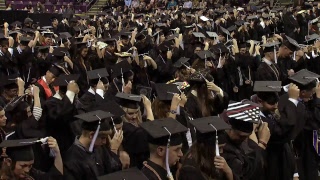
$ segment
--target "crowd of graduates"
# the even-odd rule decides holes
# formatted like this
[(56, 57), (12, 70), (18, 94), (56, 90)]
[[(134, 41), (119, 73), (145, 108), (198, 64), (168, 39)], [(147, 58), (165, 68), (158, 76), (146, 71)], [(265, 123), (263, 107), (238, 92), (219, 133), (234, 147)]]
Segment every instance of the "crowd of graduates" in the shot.
[(234, 4), (220, 4), (212, 1), (204, 2), (194, 7), (190, 1), (180, 2), (173, 1), (140, 2), (139, 6), (133, 7), (125, 2), (112, 2), (112, 6), (94, 16), (63, 14), (63, 19), (51, 18), (47, 24), (40, 25), (27, 17), (23, 22), (6, 22), (1, 26), (0, 41), (0, 132), (1, 162), (0, 179), (15, 180), (22, 179), (31, 180), (54, 179), (77, 180), (113, 179), (152, 180), (208, 180), (215, 179), (238, 180), (318, 180), (319, 161), (320, 91), (319, 77), (320, 71), (320, 38), (318, 24), (320, 9), (320, 3), (305, 3), (300, 6), (271, 7), (264, 3), (254, 6)]

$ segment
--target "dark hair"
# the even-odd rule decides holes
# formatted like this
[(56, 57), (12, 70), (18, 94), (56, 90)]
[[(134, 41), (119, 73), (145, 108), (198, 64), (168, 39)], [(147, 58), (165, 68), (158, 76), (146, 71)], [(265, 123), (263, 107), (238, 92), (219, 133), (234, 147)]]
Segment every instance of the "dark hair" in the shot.
[(170, 105), (171, 101), (162, 101), (157, 98), (156, 97), (152, 104), (152, 108), (154, 115), (154, 116), (156, 119), (167, 118), (167, 114), (170, 110)]
[(191, 158), (193, 159), (200, 170), (203, 176), (204, 176), (209, 179), (211, 178), (215, 179), (218, 178), (218, 180), (221, 176), (215, 167), (214, 163), (215, 153), (215, 146), (208, 146), (203, 143), (200, 143), (196, 141), (191, 147), (190, 149), (185, 156), (187, 158)]

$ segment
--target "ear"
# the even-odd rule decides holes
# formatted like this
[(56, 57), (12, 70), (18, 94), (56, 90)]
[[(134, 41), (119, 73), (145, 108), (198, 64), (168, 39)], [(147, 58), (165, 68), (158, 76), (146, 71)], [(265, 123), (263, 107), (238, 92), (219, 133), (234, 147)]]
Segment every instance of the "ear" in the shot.
[(161, 146), (157, 147), (157, 155), (161, 157), (164, 157), (166, 152), (166, 150), (164, 146)]
[(90, 139), (92, 139), (95, 133), (94, 131), (90, 131), (89, 136)]
[(11, 166), (12, 162), (11, 158), (5, 158), (3, 162), (3, 165), (5, 165), (9, 167)]

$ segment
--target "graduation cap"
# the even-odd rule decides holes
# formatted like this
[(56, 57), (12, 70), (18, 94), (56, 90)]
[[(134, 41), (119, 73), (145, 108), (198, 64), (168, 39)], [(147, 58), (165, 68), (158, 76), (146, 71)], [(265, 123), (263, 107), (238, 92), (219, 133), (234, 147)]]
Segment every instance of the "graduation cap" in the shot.
[(299, 48), (300, 48), (300, 47), (296, 40), (295, 40), (288, 36), (286, 36), (287, 40), (288, 41), (284, 41), (283, 44), (284, 45), (289, 49), (294, 52), (295, 51)]
[[(182, 142), (182, 138), (180, 134), (187, 131), (187, 128), (180, 123), (176, 120), (171, 118), (167, 118), (163, 119), (158, 119), (153, 121), (145, 122), (139, 125), (149, 134), (148, 142), (151, 144), (162, 146), (168, 146), (166, 145), (172, 146), (176, 146), (181, 144)], [(168, 142), (169, 137), (170, 141)]]
[(9, 31), (8, 34), (11, 35), (17, 34), (20, 33), (20, 30), (16, 30), (14, 31)]
[(33, 23), (33, 20), (30, 18), (28, 17), (24, 19), (24, 24), (31, 23)]
[(306, 41), (304, 42), (308, 42), (313, 41), (319, 38), (320, 38), (320, 35), (316, 34), (310, 34), (312, 35), (308, 35), (305, 37)]
[(149, 100), (151, 97), (152, 93), (152, 89), (153, 88), (144, 86), (138, 85), (137, 84), (136, 91), (139, 95), (145, 95)]
[(96, 110), (98, 111), (94, 111), (78, 115), (74, 116), (79, 119), (83, 120), (82, 126), (81, 126), (83, 130), (91, 131), (95, 131), (94, 135), (90, 144), (89, 151), (92, 152), (93, 150), (94, 145), (99, 132), (100, 131), (109, 131), (110, 129), (110, 128), (109, 124), (105, 122), (105, 119), (110, 117), (114, 116), (113, 114), (100, 110)]
[(88, 77), (89, 81), (89, 85), (93, 87), (96, 86), (100, 79), (101, 82), (102, 81), (103, 84), (108, 84), (109, 82), (108, 78), (107, 78), (109, 75), (106, 69), (107, 68), (99, 68), (101, 69), (97, 69), (90, 71), (87, 72)]
[(33, 35), (35, 31), (33, 29), (29, 28), (24, 28), (21, 30), (27, 34), (32, 34)]
[(226, 29), (230, 32), (235, 31), (237, 28), (238, 27), (234, 25), (229, 27)]
[(138, 109), (139, 107), (139, 102), (141, 102), (142, 98), (140, 95), (129, 94), (123, 93), (117, 93), (116, 95), (117, 99), (118, 97), (119, 103), (122, 107), (124, 107), (132, 109)]
[(127, 77), (133, 74), (128, 72), (131, 72), (132, 66), (130, 65), (128, 61), (124, 60), (120, 62), (115, 64), (112, 70), (112, 78), (116, 78), (122, 76), (124, 77), (125, 76)]
[(54, 64), (52, 65), (51, 66), (48, 71), (52, 73), (55, 77), (57, 77), (61, 74), (65, 72), (61, 69), (61, 67), (56, 64)]
[(27, 46), (30, 41), (34, 39), (31, 37), (27, 37), (23, 36), (21, 37), (20, 38), (20, 44)]
[(173, 64), (173, 66), (177, 68), (186, 67), (187, 69), (191, 68), (189, 66), (191, 65), (187, 62), (191, 59), (190, 58), (182, 57), (180, 59)]
[(306, 87), (309, 85), (313, 86), (314, 85), (316, 84), (314, 83), (319, 81), (318, 79), (320, 76), (320, 75), (317, 74), (309, 71), (307, 69), (303, 69), (297, 72), (293, 75), (288, 78), (293, 82), (296, 83), (298, 87), (302, 90), (301, 88)]
[(98, 177), (98, 180), (131, 180), (148, 180), (148, 179), (139, 169), (135, 168), (132, 168), (124, 170), (118, 172), (112, 173), (102, 176)]
[(65, 56), (66, 56), (66, 55), (68, 51), (68, 49), (63, 47), (58, 47), (54, 49), (52, 53), (52, 55), (54, 55), (56, 57), (61, 58)]
[(1, 148), (6, 148), (6, 153), (11, 159), (11, 160), (15, 162), (20, 161), (33, 161), (34, 159), (34, 153), (32, 147), (37, 141), (39, 139), (35, 138), (31, 138), (33, 139), (27, 139), (9, 140), (4, 140), (0, 145)]
[(211, 52), (208, 50), (203, 50), (205, 51), (201, 51), (196, 53), (200, 59), (204, 59), (212, 57), (212, 52)]
[(209, 37), (212, 38), (217, 38), (218, 36), (216, 32), (210, 32), (208, 31), (206, 32)]
[[(196, 130), (196, 136), (197, 142), (202, 143), (206, 144), (204, 145), (216, 146), (218, 147), (219, 142), (218, 141), (218, 132), (221, 131), (232, 128), (225, 121), (217, 116), (209, 116), (211, 117), (207, 117), (199, 118), (189, 122)], [(219, 152), (219, 148), (216, 148), (216, 153)], [(220, 145), (224, 143), (220, 141)]]
[(68, 32), (61, 32), (60, 34), (59, 32), (60, 38), (72, 38), (72, 35)]
[(6, 89), (13, 89), (18, 88), (17, 83), (16, 84), (17, 80), (18, 76), (19, 78), (18, 74), (11, 74), (13, 75), (5, 76), (1, 77), (0, 86)]
[(209, 18), (208, 18), (204, 16), (200, 16), (200, 20), (205, 21), (203, 22), (209, 21)]
[(174, 39), (179, 37), (179, 34), (174, 34), (166, 38), (166, 41), (169, 41), (174, 40)]
[(165, 27), (167, 25), (164, 23), (156, 23), (155, 25), (158, 27)]
[(281, 85), (281, 81), (255, 81), (254, 87), (253, 90), (255, 92), (281, 92), (282, 87)]
[(19, 21), (16, 21), (12, 23), (9, 25), (12, 27), (17, 27), (22, 25), (23, 24)]
[(125, 52), (122, 52), (118, 53), (113, 53), (119, 57), (124, 58), (130, 57), (133, 55), (131, 53)]
[(171, 101), (175, 93), (176, 94), (180, 94), (180, 92), (178, 88), (177, 89), (177, 85), (173, 84), (158, 83), (156, 84), (155, 85), (155, 89), (157, 94), (157, 98), (161, 101)]
[(281, 81), (255, 81), (254, 87), (253, 91), (258, 93), (257, 94), (258, 98), (266, 102), (271, 105), (273, 105), (277, 103), (279, 99), (278, 91), (279, 92), (281, 92), (282, 87), (281, 85)]
[(245, 21), (243, 20), (239, 20), (234, 23), (238, 26), (241, 26), (245, 24)]
[(221, 55), (227, 53), (229, 53), (229, 49), (222, 43), (217, 43), (219, 44), (214, 44), (216, 45), (212, 46), (213, 53)]
[(248, 21), (249, 20), (258, 19), (258, 16), (256, 15), (250, 15), (252, 16), (247, 16)]
[(259, 107), (254, 106), (248, 103), (238, 102), (234, 102), (236, 103), (230, 103), (226, 112), (226, 114), (229, 119), (229, 123), (231, 124), (232, 128), (243, 132), (250, 133), (253, 131), (253, 123), (257, 124), (260, 120), (260, 111)]
[(50, 46), (38, 46), (36, 47), (38, 51), (43, 52), (47, 52), (49, 50)]
[(80, 75), (78, 74), (72, 74), (68, 75), (62, 74), (58, 76), (52, 83), (53, 86), (68, 86), (68, 85), (71, 81), (75, 81), (75, 82), (79, 79)]
[(205, 35), (203, 33), (199, 32), (192, 32), (193, 35), (197, 38), (205, 38)]
[(265, 53), (269, 52), (273, 52), (276, 51), (276, 46), (280, 44), (279, 42), (269, 42), (271, 43), (262, 44), (261, 47), (264, 47), (263, 52)]
[(42, 29), (47, 30), (53, 29), (53, 27), (51, 26), (43, 26)]

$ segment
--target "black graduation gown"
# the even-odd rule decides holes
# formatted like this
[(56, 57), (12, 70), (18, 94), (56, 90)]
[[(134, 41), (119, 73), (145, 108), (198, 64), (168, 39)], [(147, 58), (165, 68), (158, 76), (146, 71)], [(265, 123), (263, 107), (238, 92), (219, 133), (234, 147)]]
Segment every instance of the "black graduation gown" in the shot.
[(313, 179), (318, 176), (318, 165), (320, 161), (319, 156), (315, 149), (314, 144), (314, 130), (318, 131), (320, 126), (320, 99), (315, 98), (307, 103), (302, 103), (305, 105), (305, 109), (304, 118), (305, 124), (301, 132), (296, 138), (294, 142), (294, 147), (299, 157), (297, 163), (298, 165), (299, 179), (306, 180)]
[(73, 144), (75, 136), (70, 126), (70, 124), (74, 119), (74, 117), (73, 117), (76, 113), (75, 107), (70, 101), (67, 96), (64, 96), (61, 100), (54, 97), (49, 98), (46, 102), (44, 106), (45, 119), (45, 123), (47, 135), (54, 137), (57, 141), (59, 145), (60, 150), (62, 154)]
[(38, 170), (34, 168), (32, 168), (29, 175), (36, 180), (62, 180), (63, 178), (63, 176), (54, 165), (50, 170), (49, 172), (43, 172)]
[(79, 114), (88, 112), (94, 107), (95, 103), (95, 97), (96, 95), (91, 93), (88, 91), (86, 91), (81, 97), (80, 99), (79, 97), (79, 103), (77, 103), (77, 107), (76, 107)]
[(183, 165), (179, 171), (179, 175), (178, 180), (206, 180), (206, 177), (204, 177), (200, 169), (199, 169), (197, 165), (192, 158), (187, 158), (186, 160), (185, 158)]
[(290, 81), (288, 79), (289, 75), (288, 77), (288, 70), (293, 69), (293, 71), (296, 67), (296, 62), (289, 57), (288, 58), (284, 58), (278, 57), (278, 65), (280, 69), (281, 73), (282, 81), (283, 85), (286, 85), (290, 83)]
[(229, 166), (232, 170), (233, 171), (233, 175), (236, 179), (251, 180), (258, 180), (256, 179), (262, 180), (265, 178), (263, 172), (263, 162), (265, 157), (264, 150), (257, 146), (255, 147), (251, 144), (255, 144), (249, 139), (241, 143), (240, 145), (234, 144), (227, 134), (228, 133), (224, 133), (220, 136), (225, 136), (223, 137), (226, 141), (226, 145), (224, 146), (222, 155), (225, 159)]
[(130, 123), (124, 122), (123, 125), (123, 140), (122, 145), (124, 150), (129, 154), (130, 158), (130, 165), (131, 167), (135, 167), (135, 166), (141, 169), (142, 165), (143, 162), (149, 158), (149, 150), (146, 132), (140, 127), (137, 127)]
[(288, 133), (285, 133), (282, 127), (277, 121), (274, 115), (266, 112), (261, 117), (263, 122), (268, 122), (268, 125), (271, 135), (266, 151), (267, 151), (267, 155), (266, 161), (267, 165), (266, 170), (266, 179), (271, 180), (287, 180), (292, 179), (293, 175), (295, 171), (295, 159), (293, 151), (291, 144), (290, 139), (288, 139)]
[(68, 150), (63, 158), (64, 162), (64, 179), (67, 180), (97, 180), (98, 172), (98, 171), (95, 160), (94, 154), (89, 152), (75, 142)]
[(276, 74), (271, 67), (267, 63), (263, 62), (262, 62), (259, 66), (256, 73), (255, 80), (258, 81), (281, 81), (281, 75), (280, 70), (276, 64), (275, 65), (276, 68), (279, 73), (279, 76), (277, 75)]
[[(145, 161), (147, 162), (143, 162), (145, 163), (158, 173), (158, 174), (161, 179), (161, 180), (165, 180), (169, 178), (167, 178), (167, 173), (165, 169), (149, 160)], [(145, 165), (144, 165), (141, 170), (142, 173), (147, 177), (148, 177), (149, 180), (159, 180), (158, 176), (151, 170)]]
[(107, 146), (98, 146), (100, 147), (96, 147), (94, 152), (96, 161), (96, 165), (100, 176), (122, 170), (122, 164), (117, 154), (113, 153)]

